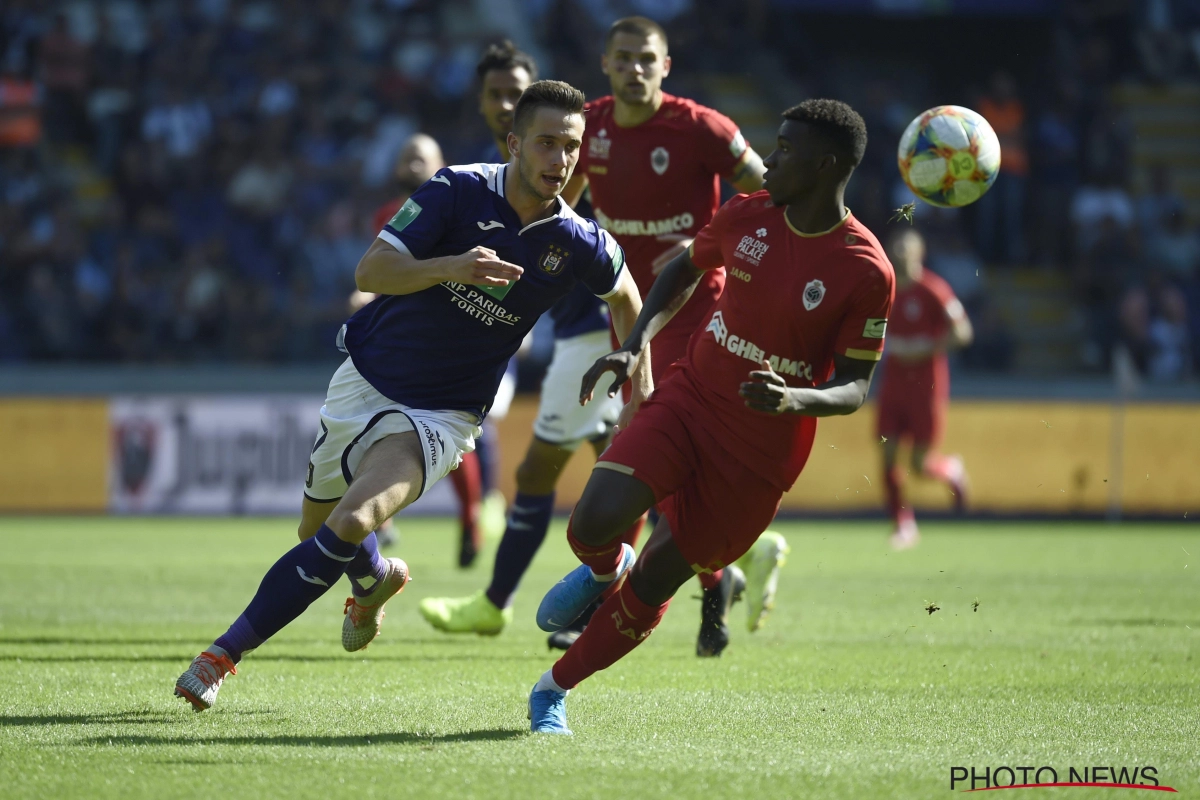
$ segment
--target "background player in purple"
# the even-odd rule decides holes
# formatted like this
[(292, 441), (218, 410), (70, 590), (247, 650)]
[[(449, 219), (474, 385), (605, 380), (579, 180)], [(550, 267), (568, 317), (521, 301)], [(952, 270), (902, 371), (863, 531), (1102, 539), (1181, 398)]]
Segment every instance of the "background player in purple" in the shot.
[[(333, 375), (309, 464), (297, 545), (272, 565), (246, 610), (176, 681), (175, 692), (201, 711), (212, 706), (222, 682), (242, 657), (290, 623), (346, 573), (354, 586), (342, 626), (343, 648), (360, 651), (378, 635), (385, 602), (403, 589), (410, 575), (404, 561), (380, 557), (372, 531), (447, 474), (472, 447), (508, 362), (540, 315), (580, 283), (609, 303), (616, 329), (627, 335), (642, 305), (618, 244), (591, 221), (579, 218), (559, 196), (576, 163), (584, 129), (582, 93), (562, 82), (544, 81), (529, 86), (518, 105), (508, 142), (511, 163), (443, 168), (404, 204), (364, 255), (355, 273), (359, 288), (380, 295), (350, 319), (337, 339), (349, 357)], [(639, 371), (630, 413), (652, 389), (648, 367)]]

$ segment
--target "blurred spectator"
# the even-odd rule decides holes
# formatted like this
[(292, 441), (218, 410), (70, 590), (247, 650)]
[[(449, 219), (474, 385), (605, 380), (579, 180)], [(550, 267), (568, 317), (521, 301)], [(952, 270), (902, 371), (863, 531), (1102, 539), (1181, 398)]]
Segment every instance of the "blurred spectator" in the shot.
[(1178, 284), (1191, 280), (1200, 264), (1200, 234), (1193, 227), (1189, 226), (1183, 208), (1173, 210), (1166, 219), (1165, 225), (1147, 237), (1146, 252), (1148, 263), (1164, 272), (1168, 278)]
[(39, 89), (32, 80), (15, 71), (6, 70), (0, 77), (0, 148), (28, 147), (37, 144), (42, 135), (41, 100)]
[(1066, 107), (1066, 98), (1060, 98), (1043, 111), (1037, 121), (1034, 131), (1034, 142), (1036, 186), (1032, 193), (1033, 201), (1035, 240), (1034, 248), (1038, 261), (1044, 264), (1062, 264), (1068, 256), (1070, 241), (1063, 234), (1068, 229), (1071, 198), (1079, 179), (1079, 138)]
[(85, 92), (89, 84), (89, 55), (87, 46), (78, 40), (69, 29), (67, 15), (60, 11), (55, 17), (52, 28), (42, 39), (40, 45), (40, 73), (46, 92), (46, 112), (53, 140), (75, 142), (82, 139)]
[(1106, 225), (1110, 225), (1124, 234), (1132, 231), (1135, 220), (1133, 203), (1127, 191), (1119, 184), (1110, 182), (1105, 184), (1091, 184), (1083, 186), (1075, 193), (1070, 206), (1070, 220), (1074, 230), (1073, 237), (1077, 253), (1084, 254), (1091, 252), (1102, 235)]
[(1143, 233), (1146, 237), (1151, 237), (1159, 233), (1170, 215), (1184, 210), (1185, 206), (1183, 199), (1175, 190), (1172, 182), (1170, 165), (1159, 161), (1149, 171), (1149, 190), (1137, 200), (1137, 219)]
[(1075, 292), (1082, 304), (1087, 320), (1083, 357), (1085, 364), (1096, 368), (1106, 366), (1115, 340), (1112, 321), (1117, 315), (1118, 301), (1126, 285), (1134, 276), (1134, 269), (1137, 262), (1136, 245), (1132, 231), (1113, 215), (1100, 216), (1088, 246), (1083, 249), (1074, 272)]
[(166, 99), (149, 107), (143, 119), (142, 128), (143, 138), (150, 142), (162, 143), (168, 156), (174, 159), (185, 159), (197, 155), (212, 132), (212, 117), (205, 102), (199, 98), (187, 99), (179, 86), (173, 86), (168, 91)]
[(1000, 174), (995, 183), (985, 196), (978, 201), (978, 241), (984, 257), (991, 260), (999, 259), (1012, 263), (1022, 263), (1027, 257), (1024, 232), (1025, 195), (1029, 169), (1025, 124), (1025, 107), (1019, 97), (1015, 80), (1008, 72), (998, 71), (992, 76), (990, 93), (978, 99), (978, 110), (989, 122), (1000, 140), (1001, 152)]
[(1179, 289), (1156, 276), (1152, 275), (1147, 285), (1135, 285), (1121, 299), (1118, 316), (1121, 342), (1129, 351), (1137, 368), (1150, 380), (1158, 382), (1175, 382), (1191, 376), (1191, 358), (1186, 299)]
[(230, 182), (227, 198), (231, 206), (260, 219), (270, 218), (282, 213), (295, 177), (295, 173), (284, 157), (280, 147), (273, 143), (264, 143), (257, 151), (256, 155), (236, 172)]

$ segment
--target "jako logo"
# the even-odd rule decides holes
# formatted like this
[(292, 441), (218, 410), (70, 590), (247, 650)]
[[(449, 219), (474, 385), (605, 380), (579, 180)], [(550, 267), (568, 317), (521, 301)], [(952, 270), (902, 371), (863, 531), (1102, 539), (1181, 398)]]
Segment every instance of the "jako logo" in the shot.
[(1161, 785), (1157, 776), (1158, 770), (1153, 766), (1131, 767), (1084, 767), (1080, 770), (1069, 766), (1067, 773), (1068, 781), (1059, 781), (1059, 771), (1050, 766), (986, 767), (982, 768), (955, 766), (950, 768), (950, 789), (969, 792), (990, 790), (1059, 787), (1094, 787), (1140, 789), (1175, 792), (1174, 788)]

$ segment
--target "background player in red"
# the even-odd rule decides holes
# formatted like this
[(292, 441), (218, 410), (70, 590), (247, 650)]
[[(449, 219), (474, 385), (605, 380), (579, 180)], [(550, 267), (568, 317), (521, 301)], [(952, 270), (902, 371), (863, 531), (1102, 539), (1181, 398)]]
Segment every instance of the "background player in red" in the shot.
[(882, 438), (884, 478), (888, 513), (894, 525), (891, 542), (898, 549), (913, 547), (920, 539), (913, 510), (904, 504), (901, 471), (897, 463), (898, 447), (903, 440), (911, 442), (911, 468), (914, 475), (941, 481), (952, 490), (956, 507), (961, 511), (966, 501), (967, 477), (960, 457), (937, 454), (949, 398), (949, 370), (946, 351), (970, 345), (973, 329), (961, 303), (945, 280), (923, 268), (925, 245), (921, 234), (907, 227), (888, 236), (887, 251), (896, 272), (895, 312), (890, 323), (886, 362), (879, 399), (878, 435)]
[[(745, 553), (774, 516), (782, 496), (798, 476), (812, 448), (817, 417), (852, 413), (863, 404), (879, 357), (894, 291), (894, 273), (877, 239), (843, 206), (844, 189), (866, 146), (866, 128), (861, 117), (843, 102), (811, 99), (785, 112), (775, 151), (767, 158), (766, 191), (733, 198), (698, 235), (689, 252), (674, 259), (656, 282), (624, 346), (597, 362), (585, 377), (581, 397), (586, 400), (605, 371), (616, 373), (611, 395), (638, 363), (647, 342), (668, 322), (675, 306), (702, 282), (705, 272), (725, 264), (731, 276), (707, 323), (692, 335), (687, 356), (673, 367), (596, 465), (568, 526), (568, 540), (583, 565), (548, 591), (537, 614), (540, 627), (559, 626), (628, 574), (566, 654), (535, 685), (528, 702), (533, 732), (566, 733), (565, 693), (588, 676), (615, 663), (653, 632), (678, 588), (692, 576), (720, 569)], [(632, 548), (618, 540), (625, 527), (656, 502), (663, 515), (635, 565)]]
[[(722, 177), (742, 192), (757, 192), (762, 186), (763, 164), (757, 153), (748, 146), (735, 123), (718, 111), (662, 91), (662, 83), (673, 67), (666, 34), (656, 22), (644, 17), (629, 17), (614, 22), (607, 35), (600, 65), (610, 81), (612, 94), (587, 104), (585, 139), (576, 173), (564, 191), (564, 199), (573, 204), (589, 186), (595, 218), (623, 246), (632, 273), (644, 298), (665, 265), (688, 248), (695, 234), (709, 222), (719, 206)], [(688, 339), (696, 328), (704, 324), (727, 279), (723, 267), (707, 271), (687, 301), (654, 340), (652, 366), (656, 379), (686, 352)], [(704, 656), (719, 655), (729, 640), (724, 616), (744, 580), (736, 568), (727, 576), (720, 571), (700, 576), (705, 592), (697, 653)], [(768, 576), (781, 564), (788, 545), (779, 534), (764, 536), (764, 551), (755, 553), (749, 589), (751, 631), (760, 626), (774, 599), (766, 595), (775, 584)]]

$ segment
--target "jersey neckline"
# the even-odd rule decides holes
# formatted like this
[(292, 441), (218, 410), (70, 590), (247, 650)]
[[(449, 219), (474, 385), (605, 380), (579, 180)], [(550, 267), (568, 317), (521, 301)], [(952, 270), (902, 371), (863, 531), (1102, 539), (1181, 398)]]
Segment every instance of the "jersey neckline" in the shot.
[(790, 230), (797, 235), (803, 238), (818, 238), (830, 234), (845, 224), (849, 219), (851, 215), (850, 207), (846, 207), (846, 213), (839, 221), (829, 228), (823, 231), (815, 233), (806, 233), (801, 231), (795, 227), (787, 216), (785, 207), (783, 214), (785, 222)]

